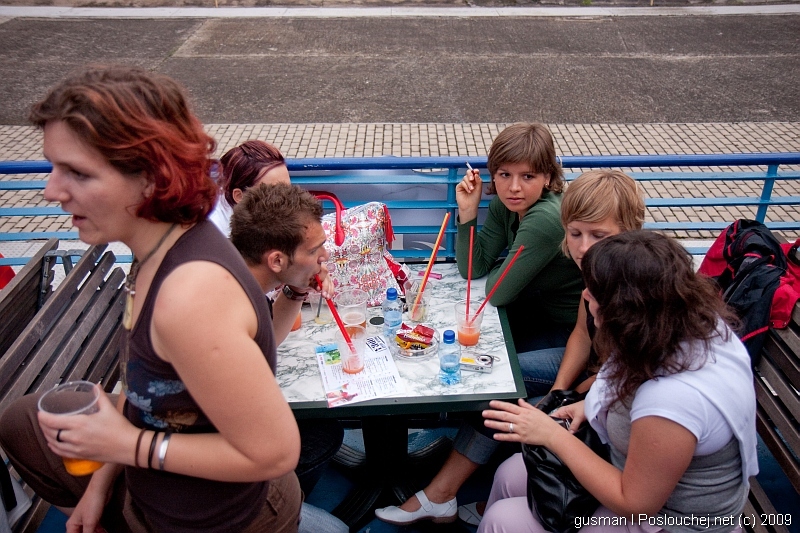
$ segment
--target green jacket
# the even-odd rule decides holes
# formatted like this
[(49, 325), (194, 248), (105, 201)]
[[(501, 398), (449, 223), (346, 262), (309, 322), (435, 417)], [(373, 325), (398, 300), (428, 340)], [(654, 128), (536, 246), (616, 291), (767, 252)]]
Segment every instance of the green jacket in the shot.
[[(503, 306), (515, 301), (522, 294), (538, 294), (541, 301), (531, 301), (529, 305), (541, 307), (556, 323), (575, 324), (583, 284), (580, 271), (573, 260), (565, 256), (561, 250), (564, 231), (560, 221), (561, 194), (545, 192), (540, 200), (529, 209), (520, 223), (516, 214), (505, 207), (497, 196), (490, 201), (487, 219), (475, 239), (473, 254), (473, 278), (478, 278), (487, 274), (486, 290), (488, 294), (520, 246), (524, 244), (524, 249), (489, 302), (496, 306)], [(459, 222), (456, 250), (458, 269), (463, 278), (467, 277), (470, 226), (476, 226), (477, 220)], [(510, 252), (501, 261), (500, 256), (506, 248)]]

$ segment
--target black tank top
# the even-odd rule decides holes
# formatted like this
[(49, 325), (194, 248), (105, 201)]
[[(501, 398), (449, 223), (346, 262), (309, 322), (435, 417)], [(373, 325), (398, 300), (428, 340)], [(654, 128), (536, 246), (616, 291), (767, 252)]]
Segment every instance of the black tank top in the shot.
[[(257, 315), (258, 325), (255, 341), (261, 349), (274, 375), (277, 359), (271, 317), (264, 294), (238, 252), (213, 224), (202, 221), (182, 235), (167, 253), (154, 278), (137, 322), (130, 334), (129, 357), (122, 372), (123, 388), (127, 400), (123, 414), (137, 427), (163, 431), (168, 429), (177, 433), (208, 433), (217, 431), (195, 402), (172, 366), (158, 357), (154, 352), (150, 336), (150, 328), (155, 300), (163, 280), (177, 267), (189, 261), (207, 261), (219, 264), (229, 271), (244, 289)], [(155, 532), (204, 532), (241, 531), (256, 517), (268, 488), (268, 482), (248, 483), (220, 482), (143, 468), (125, 467), (126, 479), (133, 503), (141, 510)], [(206, 309), (211, 314), (215, 309)]]

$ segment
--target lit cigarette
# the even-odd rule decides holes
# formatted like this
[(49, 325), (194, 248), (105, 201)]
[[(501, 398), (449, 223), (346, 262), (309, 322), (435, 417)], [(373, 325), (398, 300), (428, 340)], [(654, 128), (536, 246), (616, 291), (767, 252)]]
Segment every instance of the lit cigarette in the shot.
[(469, 163), (470, 162), (466, 162), (466, 166), (469, 170), (473, 170), (473, 169)]
[[(442, 274), (434, 272), (429, 272), (429, 277), (439, 280), (442, 279)], [(417, 272), (418, 276), (423, 276), (425, 272), (419, 271)]]

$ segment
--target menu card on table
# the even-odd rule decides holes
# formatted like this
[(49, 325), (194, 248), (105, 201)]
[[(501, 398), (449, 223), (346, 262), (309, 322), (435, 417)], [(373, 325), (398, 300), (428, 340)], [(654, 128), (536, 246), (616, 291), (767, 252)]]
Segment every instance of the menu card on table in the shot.
[(363, 370), (357, 374), (347, 374), (342, 369), (342, 359), (335, 343), (316, 347), (316, 355), (328, 407), (333, 407), (355, 403), (381, 397), (401, 395), (405, 390), (393, 358), (383, 338), (378, 335), (366, 339)]

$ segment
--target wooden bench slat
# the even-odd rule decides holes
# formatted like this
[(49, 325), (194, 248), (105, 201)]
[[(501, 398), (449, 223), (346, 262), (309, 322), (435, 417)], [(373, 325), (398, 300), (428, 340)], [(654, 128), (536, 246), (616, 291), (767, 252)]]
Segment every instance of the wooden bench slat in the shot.
[[(28, 262), (14, 277), (4, 289), (0, 290), (0, 358), (4, 354), (29, 322), (33, 315), (38, 311), (39, 301), (39, 292), (45, 255), (52, 250), (58, 248), (59, 239), (54, 238), (47, 241)], [(52, 280), (53, 272), (53, 264), (49, 264), (48, 280)], [(46, 286), (48, 294), (50, 287), (49, 281)]]
[[(26, 292), (19, 295), (34, 314), (0, 360), (0, 412), (11, 401), (29, 392), (41, 391), (63, 381), (75, 379), (88, 379), (94, 382), (101, 382), (107, 391), (113, 389), (119, 377), (119, 358), (120, 344), (124, 331), (121, 325), (125, 302), (123, 287), (125, 273), (119, 268), (114, 268), (115, 256), (110, 252), (103, 253), (105, 244), (89, 248), (38, 312), (33, 306), (38, 299), (41, 270), (36, 278), (36, 284), (24, 284), (21, 278), (17, 285), (26, 287)], [(34, 495), (32, 507), (13, 528), (14, 533), (30, 532), (35, 533), (50, 505)], [(30, 487), (24, 486), (25, 491), (31, 494)]]
[(10, 382), (14, 380), (20, 366), (39, 342), (49, 331), (52, 325), (70, 303), (77, 288), (88, 272), (92, 270), (100, 254), (106, 245), (90, 247), (81, 259), (73, 268), (50, 298), (44, 304), (37, 314), (35, 318), (24, 330), (0, 360), (0, 406), (5, 405), (5, 394)]
[[(73, 359), (73, 363), (64, 379), (68, 381), (80, 379), (87, 379), (90, 371), (104, 354), (103, 348), (111, 339), (119, 328), (124, 308), (124, 292), (120, 288), (125, 278), (125, 274), (120, 268), (116, 268), (109, 277), (104, 288), (104, 295), (91, 305), (93, 316), (85, 318), (92, 322), (92, 330), (83, 340), (81, 351)], [(119, 354), (119, 340), (113, 345), (114, 349), (111, 355)], [(108, 370), (108, 364), (105, 370), (101, 375), (102, 377)]]
[(788, 527), (781, 525), (772, 525), (768, 526), (762, 525), (760, 518), (762, 514), (773, 516), (777, 515), (777, 512), (763, 489), (754, 477), (750, 477), (750, 493), (743, 513), (747, 516), (756, 517), (756, 522), (752, 529), (755, 533), (788, 533)]
[[(745, 516), (757, 516), (759, 513), (756, 505), (753, 504), (752, 499), (752, 493), (749, 493), (749, 498), (745, 503), (742, 513)], [(753, 527), (749, 527), (748, 530), (754, 533), (773, 533), (771, 530), (757, 522)]]
[[(49, 389), (62, 381), (62, 377), (73, 367), (77, 364), (82, 364), (81, 359), (87, 359), (83, 354), (93, 352), (80, 350), (87, 339), (91, 337), (99, 322), (106, 313), (108, 306), (118, 293), (124, 279), (124, 273), (118, 267), (107, 280), (101, 280), (101, 285), (95, 289), (92, 282), (88, 287), (82, 287), (82, 298), (76, 299), (76, 306), (82, 311), (80, 315), (74, 318), (72, 313), (65, 313), (48, 338), (56, 337), (53, 346), (57, 347), (51, 352), (43, 345), (41, 350), (46, 350), (42, 357), (50, 361), (47, 376), (37, 384), (37, 389)], [(102, 270), (96, 270), (91, 276), (102, 276)], [(63, 338), (61, 331), (68, 331), (68, 338)], [(113, 253), (109, 258), (113, 265)], [(86, 366), (92, 361), (88, 359)]]
[[(108, 343), (103, 347), (102, 351), (96, 359), (86, 379), (93, 382), (99, 382), (107, 392), (111, 392), (114, 388), (120, 378), (120, 367), (121, 345), (123, 341), (123, 337), (126, 333), (124, 328), (118, 327), (113, 331), (113, 336), (110, 338)], [(124, 294), (121, 298), (121, 304), (124, 309)]]
[[(794, 389), (774, 361), (771, 356), (765, 354), (759, 362), (756, 375), (761, 377), (778, 396), (771, 398), (776, 405), (780, 405), (780, 410), (785, 413), (781, 418), (786, 421), (784, 427), (780, 428), (783, 431), (788, 431), (792, 433), (797, 433), (788, 417), (792, 417), (796, 420), (800, 420), (800, 399)], [(800, 451), (800, 443), (792, 448)], [(773, 416), (772, 412), (769, 416)]]
[(759, 434), (776, 461), (778, 463), (797, 492), (800, 492), (800, 468), (790, 450), (786, 447), (785, 443), (781, 437), (776, 431), (769, 416), (759, 403), (756, 415), (756, 425)]
[(0, 313), (4, 312), (7, 308), (13, 308), (16, 304), (16, 300), (19, 298), (18, 285), (25, 283), (31, 279), (35, 279), (38, 281), (41, 277), (41, 272), (43, 261), (47, 253), (58, 248), (59, 240), (54, 238), (47, 241), (11, 280), (5, 288), (0, 291)]
[(77, 293), (63, 310), (53, 324), (44, 323), (41, 317), (34, 320), (33, 326), (42, 330), (43, 334), (40, 338), (42, 342), (25, 358), (23, 366), (15, 372), (13, 382), (4, 387), (2, 402), (12, 401), (30, 391), (32, 385), (36, 382), (44, 368), (49, 364), (59, 348), (64, 342), (68, 332), (72, 335), (79, 318), (94, 297), (98, 288), (104, 281), (106, 274), (113, 265), (114, 255), (109, 253), (103, 256), (97, 266), (82, 283)]
[[(18, 275), (14, 279), (17, 283), (10, 291), (8, 287), (1, 292), (0, 296), (5, 296), (0, 303), (4, 304), (0, 310), (0, 319), (7, 320), (12, 320), (22, 306), (29, 306), (35, 309), (38, 307), (38, 294), (41, 277), (41, 275), (31, 275), (27, 277), (20, 277)], [(8, 294), (4, 291), (9, 290)]]
[(800, 354), (800, 339), (795, 331), (790, 327), (778, 330), (775, 329), (771, 330), (764, 344), (763, 352), (770, 356), (777, 365), (796, 389), (800, 389), (800, 359), (796, 354)]

